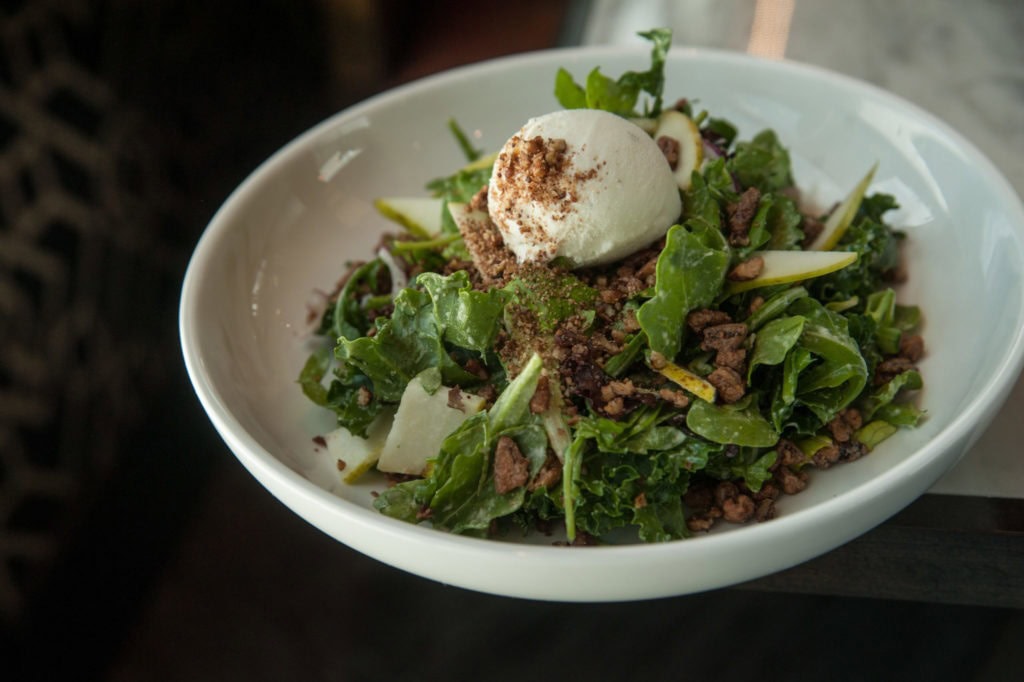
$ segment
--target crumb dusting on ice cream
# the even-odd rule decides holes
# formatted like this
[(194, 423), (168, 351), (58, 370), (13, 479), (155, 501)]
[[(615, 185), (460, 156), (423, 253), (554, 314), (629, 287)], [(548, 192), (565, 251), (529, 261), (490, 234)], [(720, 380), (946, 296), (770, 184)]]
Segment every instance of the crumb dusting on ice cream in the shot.
[(604, 111), (579, 109), (555, 112), (530, 120), (500, 151), (488, 189), (488, 211), (508, 247), (521, 262), (542, 262), (562, 255), (578, 267), (615, 261), (663, 236), (681, 213), (680, 195), (670, 167), (658, 145), (636, 125), (616, 115)]

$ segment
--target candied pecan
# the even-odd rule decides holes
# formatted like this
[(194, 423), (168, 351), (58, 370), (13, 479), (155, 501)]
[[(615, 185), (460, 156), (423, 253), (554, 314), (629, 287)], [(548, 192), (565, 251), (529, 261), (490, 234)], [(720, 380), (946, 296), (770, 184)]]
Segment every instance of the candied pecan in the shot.
[(745, 383), (742, 377), (734, 370), (727, 367), (718, 367), (707, 376), (706, 380), (715, 387), (722, 400), (727, 403), (734, 403), (741, 399), (745, 393)]
[(731, 317), (726, 313), (722, 311), (710, 309), (701, 309), (690, 312), (687, 316), (686, 322), (690, 329), (696, 333), (701, 333), (706, 327), (724, 324), (732, 322)]
[(724, 367), (732, 369), (738, 373), (742, 374), (746, 368), (746, 361), (747, 351), (743, 348), (735, 349), (724, 349), (717, 352), (714, 360), (714, 364), (719, 367)]
[(528, 486), (528, 490), (532, 491), (541, 488), (550, 488), (557, 483), (561, 479), (562, 471), (562, 465), (558, 458), (549, 450), (544, 463), (541, 468)]
[(900, 340), (899, 347), (899, 356), (905, 358), (913, 363), (918, 362), (922, 357), (924, 353), (924, 345), (923, 338), (919, 335), (903, 335)]
[(804, 235), (801, 246), (806, 249), (812, 244), (824, 229), (824, 223), (814, 217), (803, 215), (802, 228)]
[(715, 520), (714, 518), (707, 514), (698, 514), (689, 517), (686, 520), (687, 527), (690, 532), (697, 533), (708, 532), (714, 524)]
[(776, 451), (778, 455), (777, 464), (783, 466), (799, 466), (805, 462), (807, 458), (801, 449), (789, 439), (780, 439), (776, 446)]
[(817, 468), (826, 469), (830, 467), (834, 464), (839, 461), (840, 455), (839, 447), (835, 444), (831, 444), (816, 451), (812, 458), (813, 463)]
[(622, 397), (616, 397), (607, 402), (600, 410), (602, 412), (607, 416), (614, 418), (622, 415), (625, 411), (625, 405)]
[(747, 324), (730, 322), (707, 327), (703, 330), (702, 335), (701, 350), (719, 350), (740, 348), (748, 334)]
[(754, 256), (746, 260), (741, 262), (728, 273), (727, 278), (732, 281), (748, 281), (756, 278), (762, 271), (764, 267), (764, 259), (760, 256)]
[(775, 517), (776, 512), (775, 505), (775, 500), (772, 498), (765, 498), (758, 501), (754, 516), (755, 520), (759, 522), (765, 521)]
[(674, 390), (669, 388), (661, 388), (658, 392), (659, 397), (678, 409), (685, 409), (689, 404), (689, 399), (683, 392)]
[(657, 137), (656, 143), (668, 162), (670, 168), (674, 171), (678, 167), (680, 145), (678, 140), (674, 138), (666, 136)]
[(453, 386), (448, 390), (447, 399), (447, 403), (448, 407), (465, 412), (465, 407), (461, 389), (457, 386)]
[(776, 499), (781, 495), (781, 491), (778, 486), (774, 481), (770, 480), (763, 483), (759, 491), (753, 494), (754, 501), (760, 501), (766, 499)]
[(722, 503), (723, 518), (727, 521), (734, 523), (744, 523), (750, 519), (754, 514), (755, 510), (755, 504), (752, 498), (745, 494), (741, 494), (732, 499), (726, 500)]
[(839, 414), (828, 423), (827, 427), (833, 438), (838, 443), (844, 443), (850, 440), (853, 434), (853, 430), (848, 422)]
[(780, 484), (784, 493), (792, 495), (801, 491), (807, 486), (807, 477), (805, 473), (797, 473), (785, 466), (780, 466), (774, 473), (775, 480)]
[(477, 358), (471, 358), (466, 361), (464, 368), (465, 370), (483, 380), (487, 380), (489, 378), (489, 374), (483, 364)]
[(514, 440), (507, 436), (501, 436), (498, 441), (494, 457), (494, 482), (496, 493), (503, 494), (509, 492), (526, 484), (529, 479), (529, 462), (522, 454)]
[(641, 491), (640, 493), (636, 495), (634, 499), (633, 504), (636, 509), (641, 509), (647, 506), (647, 501), (645, 492)]
[(728, 240), (731, 246), (749, 246), (749, 230), (753, 219), (756, 214), (761, 195), (759, 190), (755, 187), (751, 187), (744, 191), (737, 202), (727, 204), (726, 209), (729, 231)]
[(876, 366), (874, 377), (874, 384), (877, 386), (887, 383), (896, 376), (904, 372), (915, 369), (914, 363), (907, 358), (898, 356), (885, 359)]
[(857, 460), (867, 454), (867, 447), (859, 441), (855, 440), (851, 440), (846, 442), (840, 443), (838, 447), (840, 460), (849, 462)]
[(730, 481), (721, 481), (714, 487), (714, 499), (717, 506), (722, 506), (726, 500), (733, 499), (739, 495), (739, 489), (736, 484)]

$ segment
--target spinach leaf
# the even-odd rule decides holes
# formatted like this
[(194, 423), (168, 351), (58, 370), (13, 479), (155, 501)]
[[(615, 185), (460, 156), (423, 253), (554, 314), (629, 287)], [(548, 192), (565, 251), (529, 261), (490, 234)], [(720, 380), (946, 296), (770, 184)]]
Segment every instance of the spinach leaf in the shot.
[(774, 192), (792, 186), (791, 164), (788, 151), (780, 144), (774, 131), (765, 129), (748, 142), (737, 142), (735, 154), (727, 162), (727, 168), (743, 187), (756, 187), (763, 192)]
[(752, 351), (748, 364), (747, 383), (752, 386), (751, 378), (759, 365), (778, 365), (783, 363), (790, 351), (794, 347), (801, 337), (806, 319), (799, 316), (792, 316), (775, 319), (768, 323), (756, 334)]
[(804, 238), (804, 233), (801, 227), (803, 219), (794, 201), (780, 194), (773, 195), (773, 201), (767, 217), (767, 225), (771, 236), (766, 247), (773, 250), (791, 250), (799, 248)]
[(718, 452), (709, 462), (706, 468), (706, 472), (713, 477), (722, 480), (729, 480), (742, 479), (745, 485), (753, 492), (758, 492), (766, 481), (772, 478), (771, 468), (777, 459), (777, 452), (773, 450), (766, 452), (753, 448), (740, 448), (739, 454), (728, 458), (723, 451)]
[(817, 300), (810, 298), (802, 298), (791, 305), (788, 312), (808, 318), (799, 345), (817, 357), (818, 362), (801, 373), (797, 390), (798, 401), (810, 409), (822, 423), (829, 421), (834, 414), (848, 405), (858, 396), (866, 384), (868, 376), (867, 366), (858, 346), (849, 333), (846, 319), (841, 315), (828, 310)]
[[(870, 420), (883, 408), (892, 404), (902, 390), (918, 390), (922, 388), (923, 382), (920, 373), (914, 370), (909, 370), (897, 375), (868, 395), (865, 396), (857, 403), (865, 420)], [(919, 410), (913, 417), (912, 425), (916, 425), (920, 415)]]
[(671, 360), (677, 355), (682, 345), (685, 319), (689, 312), (710, 305), (721, 290), (730, 259), (730, 254), (718, 231), (703, 228), (677, 225), (669, 229), (665, 247), (657, 259), (655, 295), (637, 310), (637, 319), (648, 340), (649, 347)]
[(474, 383), (478, 379), (458, 366), (449, 355), (443, 343), (444, 330), (434, 313), (434, 305), (429, 293), (413, 288), (406, 288), (396, 297), (392, 316), (382, 321), (378, 317), (378, 330), (374, 336), (354, 339), (340, 338), (334, 353), (339, 360), (356, 368), (372, 381), (374, 395), (385, 402), (398, 402), (404, 389), (411, 379), (425, 369), (436, 367), (440, 369), (445, 385)]
[(661, 113), (664, 81), (664, 65), (671, 41), (671, 31), (667, 29), (656, 29), (638, 34), (652, 42), (651, 65), (647, 71), (640, 72), (628, 71), (615, 80), (603, 75), (597, 67), (588, 74), (585, 87), (578, 85), (564, 68), (557, 71), (555, 83), (555, 95), (561, 105), (567, 109), (585, 108), (600, 109), (624, 116), (639, 116), (635, 110), (640, 93), (644, 91), (654, 99), (645, 105), (643, 116), (654, 117)]
[(498, 493), (494, 485), (492, 459), (497, 442), (503, 435), (512, 438), (529, 463), (530, 476), (535, 475), (544, 463), (547, 453), (547, 437), (538, 419), (528, 408), (543, 367), (539, 356), (534, 355), (521, 372), (505, 389), (490, 410), (473, 415), (444, 440), (427, 479), (399, 484), (386, 490), (375, 500), (374, 506), (385, 514), (417, 522), (424, 507), (429, 507), (433, 526), (456, 533), (474, 533), (486, 530), (494, 519), (509, 515), (521, 508), (526, 497), (525, 486), (505, 493)]
[(335, 338), (343, 337), (353, 339), (365, 335), (369, 327), (370, 323), (363, 300), (368, 294), (378, 293), (378, 286), (382, 273), (387, 272), (387, 266), (378, 257), (358, 267), (352, 272), (339, 294), (332, 309), (328, 311), (324, 321)]
[(717, 405), (699, 400), (690, 406), (686, 419), (687, 427), (696, 434), (712, 442), (759, 448), (774, 446), (779, 438), (779, 434), (760, 412), (755, 401), (745, 400), (733, 405)]
[[(346, 367), (339, 368), (329, 386), (325, 387), (322, 382), (330, 368), (332, 361), (331, 349), (325, 347), (311, 354), (300, 373), (299, 382), (304, 394), (316, 404), (334, 411), (340, 425), (345, 427), (356, 436), (367, 437), (367, 428), (381, 410), (381, 404), (372, 393), (372, 383), (365, 375)], [(371, 401), (365, 401), (365, 391), (370, 391)]]
[(462, 348), (483, 352), (492, 348), (494, 339), (499, 329), (504, 307), (509, 297), (508, 291), (497, 289), (482, 291), (474, 290), (465, 271), (458, 271), (446, 277), (432, 272), (423, 273), (418, 276), (417, 283), (425, 288), (432, 300), (434, 314), (439, 325), (443, 328), (445, 341)]

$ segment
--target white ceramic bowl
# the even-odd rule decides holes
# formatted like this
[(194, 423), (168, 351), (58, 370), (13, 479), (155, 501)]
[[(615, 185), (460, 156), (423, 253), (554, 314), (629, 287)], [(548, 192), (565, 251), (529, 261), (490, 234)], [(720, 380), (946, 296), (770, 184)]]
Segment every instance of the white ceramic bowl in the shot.
[(927, 385), (921, 399), (929, 418), (919, 429), (899, 432), (865, 459), (815, 474), (808, 489), (781, 502), (776, 520), (667, 544), (584, 548), (553, 547), (547, 538), (519, 543), (459, 537), (385, 518), (371, 508), (371, 491), (382, 487), (379, 478), (353, 487), (340, 484), (332, 461), (316, 448), (311, 438), (332, 428), (334, 418), (303, 398), (295, 381), (307, 353), (307, 303), (313, 291), (331, 288), (347, 259), (367, 258), (381, 230), (393, 228), (372, 209), (374, 197), (424, 194), (424, 181), (459, 167), (463, 157), (444, 127), (452, 115), (487, 149), (497, 149), (527, 118), (559, 108), (551, 93), (556, 69), (564, 65), (580, 79), (596, 64), (612, 76), (648, 65), (646, 49), (587, 48), (544, 52), (493, 61), (428, 78), (368, 100), (318, 125), (266, 161), (234, 192), (210, 223), (195, 251), (183, 286), (180, 323), (185, 362), (197, 393), (212, 422), (237, 457), (274, 496), (325, 533), (383, 562), (441, 582), (493, 593), (552, 600), (611, 601), (682, 594), (724, 586), (778, 571), (830, 550), (878, 524), (920, 495), (968, 449), (1009, 393), (1024, 359), (1024, 212), (1017, 196), (988, 160), (965, 139), (931, 115), (875, 87), (816, 68), (712, 51), (673, 50), (667, 64), (666, 100), (684, 96), (739, 125), (742, 138), (772, 126), (791, 150), (797, 183), (825, 206), (841, 197), (876, 160), (880, 163), (873, 190), (894, 193), (902, 207), (891, 220), (909, 234), (910, 279), (899, 295), (924, 307), (928, 356), (920, 365)]

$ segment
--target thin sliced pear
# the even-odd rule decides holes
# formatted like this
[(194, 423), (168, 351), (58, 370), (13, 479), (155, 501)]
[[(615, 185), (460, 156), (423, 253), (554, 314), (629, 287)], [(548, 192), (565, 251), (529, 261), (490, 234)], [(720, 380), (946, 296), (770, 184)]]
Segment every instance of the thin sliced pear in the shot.
[(484, 407), (485, 400), (481, 397), (464, 392), (460, 393), (460, 407), (449, 406), (449, 389), (442, 385), (433, 393), (428, 393), (418, 375), (406, 386), (376, 466), (380, 471), (413, 475), (421, 475), (425, 472), (429, 459), (437, 456), (444, 440), (468, 418)]
[(834, 272), (854, 263), (857, 259), (857, 252), (827, 251), (762, 251), (753, 253), (751, 257), (760, 256), (764, 263), (761, 273), (754, 279), (743, 281), (728, 282), (726, 291), (730, 295), (752, 289), (807, 280)]
[(349, 484), (354, 483), (377, 463), (389, 432), (394, 414), (394, 410), (386, 410), (376, 417), (367, 430), (367, 438), (355, 436), (344, 426), (323, 435), (328, 453), (338, 461), (341, 475), (342, 481)]
[(442, 200), (438, 198), (408, 197), (384, 197), (374, 200), (374, 207), (385, 217), (405, 227), (409, 233), (419, 238), (428, 239), (436, 235), (441, 230), (442, 208)]
[(693, 171), (699, 168), (703, 158), (703, 142), (698, 127), (688, 116), (676, 110), (668, 110), (659, 115), (657, 127), (653, 135), (655, 141), (665, 136), (679, 142), (678, 161), (673, 173), (680, 189), (685, 190), (689, 188)]
[(498, 152), (495, 152), (482, 156), (466, 165), (460, 169), (460, 172), (473, 171), (489, 167), (493, 165), (498, 156)]
[(630, 117), (628, 120), (636, 125), (649, 135), (654, 135), (658, 125), (658, 119), (647, 117)]
[(809, 250), (829, 251), (834, 248), (853, 221), (865, 194), (872, 181), (878, 165), (877, 161), (869, 171), (829, 216), (821, 232), (809, 246)]
[(657, 370), (664, 376), (669, 379), (700, 399), (710, 403), (716, 401), (717, 389), (708, 381), (696, 374), (682, 367), (671, 362), (666, 362), (665, 366)]

